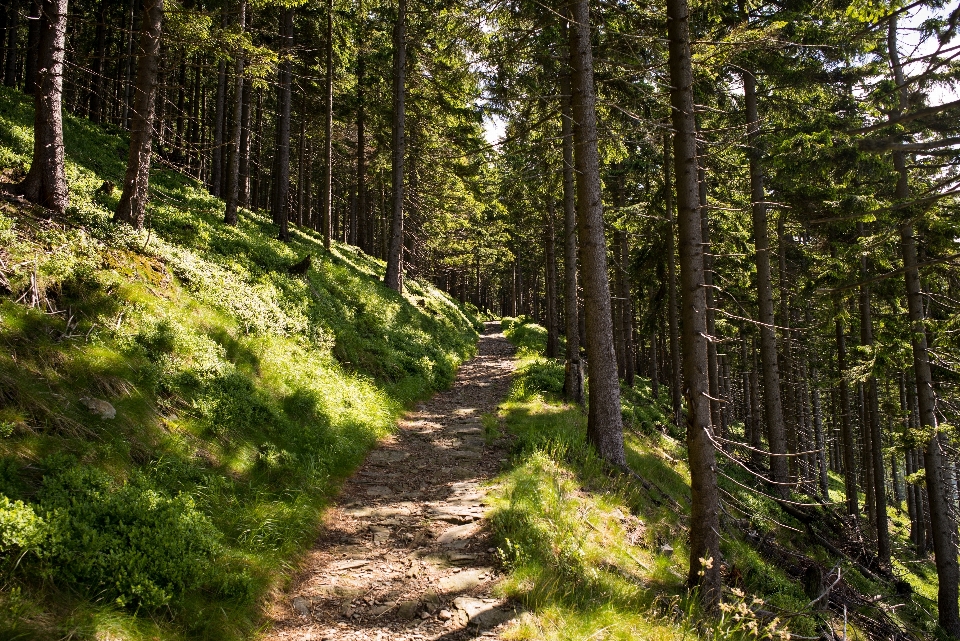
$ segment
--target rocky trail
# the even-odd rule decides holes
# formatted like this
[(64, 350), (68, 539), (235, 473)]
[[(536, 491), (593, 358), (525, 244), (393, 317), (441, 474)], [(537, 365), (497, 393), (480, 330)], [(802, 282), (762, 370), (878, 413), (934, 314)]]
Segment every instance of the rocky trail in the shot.
[(369, 455), (327, 513), (322, 534), (301, 565), (301, 572), (285, 594), (279, 595), (268, 613), (273, 622), (267, 640), (425, 640), (498, 639), (501, 627), (516, 615), (513, 605), (495, 596), (494, 587), (498, 579), (496, 556), (483, 519), (487, 480), (496, 474), (504, 462), (503, 444), (486, 439), (481, 417), (494, 411), (508, 392), (513, 365), (513, 348), (500, 331), (499, 323), (488, 323), (480, 342), (477, 357), (460, 367), (453, 387), (420, 404), (400, 421), (397, 432)]

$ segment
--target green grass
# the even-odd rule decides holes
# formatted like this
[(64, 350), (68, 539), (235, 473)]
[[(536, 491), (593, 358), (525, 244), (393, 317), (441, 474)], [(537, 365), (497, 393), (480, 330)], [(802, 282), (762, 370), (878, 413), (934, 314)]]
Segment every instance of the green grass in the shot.
[[(120, 194), (96, 193), (105, 180), (120, 183), (127, 142), (83, 120), (66, 116), (65, 137), (71, 204), (66, 219), (50, 221), (6, 202), (0, 204), (0, 266), (10, 290), (0, 289), (0, 639), (248, 639), (263, 625), (261, 607), (270, 591), (283, 583), (314, 538), (323, 508), (370, 448), (391, 430), (403, 408), (452, 382), (457, 365), (475, 352), (476, 317), (427, 283), (408, 280), (402, 297), (378, 282), (385, 265), (337, 242), (329, 255), (315, 232), (296, 229), (291, 244), (276, 242), (277, 228), (263, 215), (243, 211), (235, 229), (221, 224), (222, 204), (189, 178), (164, 170), (153, 171), (147, 233), (109, 221)], [(0, 88), (0, 169), (9, 175), (24, 172), (32, 147), (30, 102), (14, 90)], [(106, 400), (117, 409), (113, 421), (91, 415), (81, 398)], [(310, 252), (314, 263), (306, 278), (292, 277), (285, 270)], [(43, 304), (34, 309), (19, 300), (33, 281)]]
[[(519, 362), (510, 397), (500, 406), (500, 419), (515, 442), (509, 470), (498, 479), (492, 525), (508, 572), (503, 591), (530, 609), (510, 631), (513, 639), (587, 639), (780, 638), (787, 633), (813, 637), (826, 624), (841, 629), (843, 619), (827, 611), (812, 611), (800, 577), (804, 561), (790, 554), (800, 552), (828, 569), (836, 563), (822, 548), (807, 544), (798, 550), (796, 543), (804, 541), (803, 526), (771, 500), (742, 486), (756, 485), (746, 471), (721, 460), (721, 489), (725, 506), (721, 546), (726, 603), (720, 617), (704, 617), (684, 587), (689, 558), (687, 538), (691, 485), (684, 444), (669, 420), (670, 402), (666, 394), (653, 401), (648, 381), (639, 377), (634, 388), (621, 390), (628, 464), (644, 481), (608, 473), (585, 441), (586, 417), (582, 409), (562, 402), (563, 362), (544, 358), (545, 330), (522, 318), (504, 320), (505, 335), (518, 346)], [(905, 514), (890, 508), (894, 537), (907, 564), (898, 563), (896, 572), (915, 587), (914, 598), (893, 600), (892, 586), (872, 583), (847, 562), (840, 565), (847, 583), (866, 595), (884, 594), (887, 602), (906, 603), (891, 613), (901, 625), (916, 634), (932, 633), (936, 619), (920, 610), (931, 606), (925, 597), (936, 594), (935, 574), (929, 558), (917, 559), (905, 550)], [(780, 615), (775, 625), (751, 614), (756, 606)], [(865, 638), (854, 622), (850, 622), (848, 638)], [(842, 480), (831, 477), (832, 491), (842, 490)], [(877, 614), (867, 608), (857, 611), (867, 618)], [(770, 544), (758, 547), (755, 542), (765, 538)]]

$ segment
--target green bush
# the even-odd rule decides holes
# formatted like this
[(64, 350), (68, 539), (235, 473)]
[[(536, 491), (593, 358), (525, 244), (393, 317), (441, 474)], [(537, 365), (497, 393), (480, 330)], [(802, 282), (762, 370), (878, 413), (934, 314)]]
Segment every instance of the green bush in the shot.
[(218, 580), (215, 560), (220, 550), (220, 535), (207, 517), (197, 510), (192, 499), (186, 495), (168, 496), (152, 488), (140, 478), (118, 485), (106, 474), (98, 470), (74, 464), (46, 477), (39, 503), (47, 515), (49, 540), (43, 546), (43, 556), (56, 579), (108, 594), (121, 606), (156, 608), (177, 601), (185, 591)]
[(5, 496), (0, 495), (0, 555), (11, 552), (19, 552), (36, 551), (43, 540), (46, 529), (46, 525), (43, 519), (37, 515), (32, 507), (20, 501), (12, 501)]

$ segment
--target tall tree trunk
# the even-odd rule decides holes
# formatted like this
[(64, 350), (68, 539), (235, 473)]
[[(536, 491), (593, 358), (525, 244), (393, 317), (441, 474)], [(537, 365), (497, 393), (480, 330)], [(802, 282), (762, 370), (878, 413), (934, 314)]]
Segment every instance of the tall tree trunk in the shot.
[(104, 75), (107, 52), (106, 27), (106, 16), (109, 5), (109, 0), (100, 0), (97, 16), (97, 22), (95, 34), (95, 49), (92, 64), (92, 73), (91, 90), (89, 104), (89, 117), (92, 122), (100, 125), (103, 121), (103, 105), (102, 94), (105, 90), (106, 86)]
[[(123, 96), (121, 122), (122, 126), (127, 129), (131, 128), (130, 111), (132, 104), (134, 89), (132, 85), (133, 62), (134, 54), (133, 50), (134, 42), (136, 10), (137, 5), (135, 0), (130, 0), (128, 12), (128, 27), (126, 37), (126, 54), (124, 58)], [(181, 86), (184, 84), (181, 79)]]
[[(241, 143), (243, 127), (243, 107), (245, 103), (244, 90), (244, 53), (239, 49), (236, 53), (235, 68), (235, 82), (232, 129), (228, 151), (228, 161), (225, 199), (226, 197), (224, 222), (229, 225), (235, 225), (237, 221), (237, 212), (240, 189), (240, 173)], [(237, 8), (237, 24), (241, 33), (245, 30), (246, 6), (246, 0), (239, 0)]]
[(545, 283), (547, 339), (545, 354), (547, 358), (557, 358), (559, 354), (559, 327), (557, 309), (557, 276), (555, 246), (555, 201), (553, 195), (547, 195), (547, 213), (545, 231)]
[(273, 212), (273, 219), (280, 228), (279, 239), (286, 243), (290, 241), (289, 228), (290, 149), (292, 93), (292, 67), (294, 20), (293, 8), (288, 7), (283, 12), (281, 35), (283, 59), (280, 70), (278, 129), (274, 182), (275, 181)]
[(629, 271), (629, 245), (626, 232), (621, 231), (618, 246), (621, 275), (619, 296), (621, 300), (621, 309), (622, 319), (621, 323), (623, 335), (624, 381), (629, 387), (633, 387), (636, 368), (633, 337), (633, 318), (632, 289)]
[(307, 92), (301, 92), (301, 100), (299, 112), (299, 120), (300, 126), (298, 139), (297, 158), (297, 179), (296, 204), (296, 224), (301, 227), (305, 226), (304, 211), (304, 192), (306, 161), (306, 123), (307, 101)]
[[(219, 197), (223, 196), (223, 185), (222, 180), (224, 152), (224, 134), (226, 114), (226, 97), (227, 79), (226, 60), (221, 58), (218, 65), (217, 85), (213, 128), (214, 136), (211, 163), (212, 178), (210, 191), (212, 195)], [(227, 21), (225, 4), (221, 19), (221, 27), (225, 29)]]
[(194, 57), (193, 92), (190, 109), (190, 123), (188, 140), (187, 161), (188, 173), (195, 176), (199, 180), (203, 180), (202, 169), (202, 157), (200, 141), (202, 136), (202, 121), (203, 102), (201, 72), (203, 61), (202, 57), (199, 53)]
[(716, 475), (716, 464), (710, 413), (705, 283), (698, 186), (696, 129), (689, 27), (689, 8), (686, 0), (667, 0), (667, 15), (671, 103), (674, 134), (674, 158), (677, 189), (678, 234), (681, 275), (683, 319), (683, 365), (687, 404), (687, 441), (691, 481), (690, 564), (687, 584), (699, 587), (702, 603), (709, 612), (718, 606), (721, 596), (719, 533), (719, 498)]
[(251, 149), (251, 142), (250, 129), (252, 109), (252, 81), (248, 79), (244, 81), (241, 111), (241, 134), (239, 146), (240, 150), (240, 165), (239, 169), (240, 181), (238, 200), (241, 206), (250, 207), (251, 183), (250, 167)]
[(837, 375), (840, 406), (840, 414), (841, 436), (843, 444), (843, 459), (846, 505), (846, 514), (855, 515), (859, 514), (857, 471), (855, 452), (855, 443), (851, 419), (852, 413), (849, 395), (849, 386), (845, 378), (847, 371), (847, 358), (845, 330), (841, 314), (841, 306), (838, 300), (834, 305), (835, 313), (835, 333), (837, 352)]
[[(703, 167), (698, 167), (698, 197), (702, 240), (705, 250), (703, 254), (706, 307), (706, 316), (708, 343), (708, 375), (711, 414), (711, 422), (714, 427), (722, 426), (722, 416), (721, 397), (719, 379), (719, 364), (715, 340), (716, 336), (715, 311), (715, 305), (713, 285), (713, 258), (710, 252), (711, 242), (707, 193), (706, 172)], [(721, 428), (721, 436), (725, 436)]]
[(179, 165), (185, 163), (185, 134), (186, 100), (186, 60), (181, 56), (178, 81), (177, 84), (178, 88), (176, 128), (175, 157)]
[(24, 69), (23, 90), (26, 95), (33, 95), (37, 87), (38, 53), (38, 48), (40, 29), (40, 0), (32, 0), (31, 7), (30, 18), (28, 26), (28, 35)]
[[(864, 422), (865, 439), (870, 445), (868, 465), (872, 466), (873, 508), (874, 526), (876, 530), (878, 557), (882, 567), (889, 568), (891, 561), (891, 550), (886, 505), (885, 476), (881, 438), (880, 417), (877, 382), (872, 372), (865, 384), (867, 415), (870, 419)], [(861, 337), (861, 344), (872, 352), (874, 345), (872, 315), (871, 292), (869, 285), (864, 285), (860, 287)], [(865, 281), (869, 274), (866, 254), (861, 251), (861, 276)], [(858, 224), (858, 233), (862, 238), (864, 234), (863, 222)]]
[(18, 42), (19, 14), (20, 0), (12, 0), (7, 9), (8, 13), (6, 53), (6, 61), (4, 75), (4, 85), (10, 87), (16, 87), (18, 59)]
[(787, 491), (788, 471), (786, 432), (781, 403), (779, 370), (770, 260), (770, 247), (763, 175), (760, 160), (760, 129), (755, 76), (748, 70), (742, 73), (744, 89), (748, 133), (752, 211), (754, 233), (760, 340), (761, 365), (765, 414), (770, 452), (770, 465), (771, 479), (776, 485), (777, 491), (784, 495)]
[(812, 366), (810, 370), (811, 380), (811, 390), (815, 444), (817, 451), (820, 492), (823, 499), (828, 499), (829, 483), (827, 464), (826, 440), (824, 436), (822, 409), (817, 367)]
[(682, 375), (679, 330), (679, 305), (678, 300), (674, 204), (673, 200), (674, 188), (671, 177), (671, 155), (669, 141), (669, 133), (664, 134), (664, 180), (667, 236), (666, 245), (668, 276), (668, 330), (670, 350), (671, 374), (670, 382), (674, 424), (680, 427), (682, 418)]
[(404, 164), (405, 151), (406, 27), (406, 0), (399, 0), (397, 18), (394, 31), (394, 97), (393, 121), (392, 180), (393, 194), (391, 232), (384, 282), (386, 286), (398, 292), (402, 291), (403, 271)]
[(590, 385), (589, 390), (587, 438), (604, 460), (615, 466), (625, 466), (619, 384), (614, 349), (599, 166), (595, 94), (589, 8), (589, 0), (574, 0), (570, 5), (571, 14), (570, 35), (571, 78), (577, 194), (578, 228), (582, 285), (584, 301)]
[(163, 12), (163, 0), (144, 0), (144, 4), (138, 55), (136, 86), (128, 161), (121, 196), (115, 216), (115, 220), (127, 222), (138, 229), (143, 227), (149, 187), (149, 176), (152, 157), (152, 141), (157, 81), (158, 58)]
[[(917, 250), (913, 227), (913, 218), (908, 214), (900, 229), (909, 320), (911, 325), (911, 341), (914, 360), (914, 370), (921, 428), (933, 434), (926, 445), (924, 452), (925, 473), (933, 546), (938, 578), (938, 609), (940, 626), (952, 637), (960, 639), (960, 609), (958, 587), (960, 576), (957, 555), (957, 527), (950, 512), (944, 485), (944, 458), (942, 438), (937, 431), (938, 426), (935, 411), (936, 402), (930, 365), (925, 323), (925, 313), (918, 267)], [(898, 52), (897, 39), (898, 20), (895, 15), (889, 22), (888, 45), (891, 68), (899, 93), (900, 100), (898, 112), (890, 114), (891, 119), (909, 107), (909, 88), (905, 82)], [(894, 167), (899, 174), (894, 197), (901, 203), (906, 202), (910, 196), (906, 158), (904, 152), (893, 152)]]
[(365, 30), (366, 18), (363, 0), (359, 0), (358, 6), (357, 71), (357, 165), (356, 172), (357, 192), (356, 219), (355, 223), (351, 228), (351, 244), (359, 247), (367, 253), (371, 253), (371, 247), (367, 240), (368, 234), (366, 172), (365, 107), (365, 95), (364, 91), (365, 75)]
[(333, 154), (332, 147), (333, 125), (333, 0), (327, 1), (326, 57), (325, 106), (324, 171), (323, 176), (321, 212), (321, 222), (325, 248), (330, 252), (331, 246), (332, 226), (333, 188)]
[(584, 403), (584, 375), (580, 357), (578, 294), (578, 273), (577, 260), (578, 252), (575, 172), (574, 161), (573, 126), (570, 77), (568, 73), (562, 73), (561, 78), (561, 124), (563, 169), (562, 176), (564, 219), (564, 312), (566, 345), (565, 360), (564, 395), (568, 401), (579, 404)]
[(263, 164), (262, 142), (263, 138), (263, 114), (264, 110), (263, 101), (263, 91), (259, 88), (257, 92), (255, 133), (254, 138), (255, 143), (252, 155), (254, 159), (253, 163), (255, 170), (252, 176), (251, 186), (250, 205), (253, 209), (260, 211), (262, 202)]
[(28, 174), (16, 188), (25, 198), (60, 216), (64, 213), (69, 202), (64, 160), (62, 112), (63, 69), (67, 18), (67, 0), (42, 0), (41, 7), (40, 30), (38, 45), (38, 88), (34, 98), (34, 146), (32, 163)]

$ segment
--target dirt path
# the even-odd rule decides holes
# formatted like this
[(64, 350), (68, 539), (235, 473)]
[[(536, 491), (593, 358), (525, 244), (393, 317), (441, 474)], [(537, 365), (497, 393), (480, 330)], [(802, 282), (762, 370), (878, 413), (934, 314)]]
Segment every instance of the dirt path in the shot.
[(500, 446), (486, 442), (480, 416), (493, 412), (509, 391), (513, 349), (500, 332), (499, 323), (489, 323), (479, 343), (479, 356), (460, 367), (454, 386), (420, 405), (400, 421), (398, 433), (370, 454), (326, 515), (324, 531), (304, 562), (301, 573), (288, 592), (277, 599), (270, 615), (273, 621), (267, 640), (424, 640), (497, 639), (500, 626), (516, 615), (512, 606), (495, 597), (492, 590), (497, 580), (496, 558), (483, 521), (485, 489), (482, 484), (500, 469), (504, 455)]

